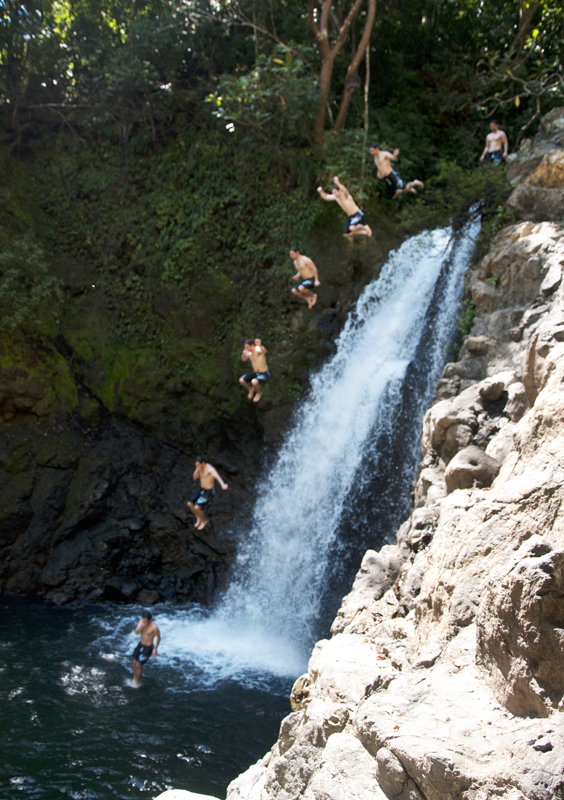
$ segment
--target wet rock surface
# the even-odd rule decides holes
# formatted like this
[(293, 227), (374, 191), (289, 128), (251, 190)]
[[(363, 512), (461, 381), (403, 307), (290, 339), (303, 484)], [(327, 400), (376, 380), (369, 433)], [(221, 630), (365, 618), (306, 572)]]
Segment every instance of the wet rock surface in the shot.
[[(300, 685), (300, 701), (281, 725), (280, 738), (268, 754), (229, 786), (227, 800), (288, 800), (303, 797), (330, 800), (367, 796), (408, 800), (553, 800), (564, 797), (564, 638), (563, 598), (564, 540), (564, 290), (561, 279), (564, 262), (564, 225), (527, 220), (501, 230), (486, 257), (467, 275), (467, 287), (479, 311), (472, 331), (461, 348), (459, 361), (446, 365), (435, 405), (424, 416), (421, 465), (414, 489), (414, 511), (397, 533), (397, 543), (366, 554), (351, 592), (344, 599), (328, 640), (317, 643)], [(562, 108), (546, 116), (529, 163), (522, 157), (516, 183), (534, 175), (535, 186), (554, 192), (554, 156), (545, 164), (544, 157), (563, 146), (564, 116)], [(487, 474), (473, 472), (479, 464), (488, 466)]]
[[(208, 602), (234, 554), (236, 542), (226, 534), (235, 503), (242, 500), (236, 481), (227, 494), (219, 493), (211, 509), (211, 524), (202, 532), (195, 531), (185, 503), (195, 487), (192, 480), (193, 462), (187, 455), (128, 425), (112, 421), (89, 430), (66, 419), (40, 425), (24, 426), (3, 431), (0, 453), (0, 591), (7, 593), (38, 593), (59, 604), (78, 599), (151, 603), (169, 599)], [(215, 461), (229, 482), (237, 467), (219, 460)]]

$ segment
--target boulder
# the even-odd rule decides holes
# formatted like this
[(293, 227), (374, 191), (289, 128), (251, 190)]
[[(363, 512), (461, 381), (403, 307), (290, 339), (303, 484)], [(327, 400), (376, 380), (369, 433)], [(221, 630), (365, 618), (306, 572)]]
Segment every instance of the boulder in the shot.
[(507, 201), (508, 207), (513, 210), (518, 218), (522, 219), (543, 221), (548, 220), (560, 221), (564, 219), (564, 188), (552, 189), (526, 184), (521, 184), (512, 193)]
[(463, 449), (451, 460), (446, 469), (445, 478), (448, 493), (458, 489), (469, 489), (477, 484), (490, 487), (499, 470), (499, 463), (492, 457), (476, 446), (472, 445)]
[(548, 716), (550, 709), (557, 707), (564, 694), (564, 607), (562, 600), (564, 593), (564, 550), (553, 550), (548, 542), (535, 533), (516, 553), (512, 566), (506, 566), (494, 573), (484, 592), (477, 617), (477, 661), (500, 702), (512, 713), (518, 715)]

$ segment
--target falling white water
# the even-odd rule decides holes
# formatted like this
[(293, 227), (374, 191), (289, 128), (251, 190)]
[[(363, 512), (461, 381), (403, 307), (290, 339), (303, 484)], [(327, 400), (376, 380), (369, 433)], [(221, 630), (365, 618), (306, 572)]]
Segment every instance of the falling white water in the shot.
[(472, 248), (475, 229), (455, 245), (450, 228), (414, 236), (391, 254), (378, 279), (366, 287), (337, 342), (337, 354), (312, 379), (308, 398), (298, 407), (292, 429), (266, 477), (256, 486), (256, 503), (249, 530), (240, 549), (233, 582), (212, 617), (187, 620), (184, 632), (177, 631), (196, 662), (221, 663), (223, 672), (235, 674), (254, 669), (280, 674), (299, 674), (311, 644), (330, 567), (329, 561), (349, 495), (364, 484), (363, 463), (378, 463), (377, 441), (391, 428), (408, 368), (420, 353), (422, 338), (428, 343), (424, 358), (423, 388), (409, 410), (413, 420), (411, 441), (405, 441), (405, 460), (414, 469), (422, 418), (445, 360), (446, 347), (452, 338), (465, 271)]

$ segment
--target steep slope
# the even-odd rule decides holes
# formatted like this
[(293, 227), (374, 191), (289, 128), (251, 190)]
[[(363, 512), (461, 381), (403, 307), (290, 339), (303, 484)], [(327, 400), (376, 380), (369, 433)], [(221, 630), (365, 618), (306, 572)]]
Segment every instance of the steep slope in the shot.
[[(398, 532), (397, 544), (367, 553), (350, 594), (345, 597), (332, 629), (332, 638), (316, 643), (307, 673), (296, 682), (292, 697), (293, 713), (282, 722), (279, 739), (269, 754), (230, 785), (227, 800), (340, 800), (344, 798), (399, 798), (403, 800), (483, 800), (490, 797), (541, 800), (564, 797), (564, 721), (559, 710), (564, 693), (564, 518), (562, 514), (564, 431), (564, 227), (559, 199), (564, 182), (549, 165), (561, 162), (564, 108), (544, 118), (539, 137), (520, 151), (513, 180), (520, 183), (509, 202), (524, 220), (501, 231), (484, 260), (467, 275), (468, 288), (479, 313), (471, 334), (465, 341), (459, 361), (446, 365), (436, 401), (425, 417), (422, 441), (423, 459), (415, 490), (415, 510)], [(532, 188), (540, 190), (553, 221), (527, 221), (529, 206), (516, 201)]]

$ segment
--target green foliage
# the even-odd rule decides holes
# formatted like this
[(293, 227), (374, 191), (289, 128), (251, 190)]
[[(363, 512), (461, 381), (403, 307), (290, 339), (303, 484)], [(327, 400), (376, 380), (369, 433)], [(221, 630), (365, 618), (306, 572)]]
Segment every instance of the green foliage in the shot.
[(61, 297), (60, 289), (57, 280), (50, 274), (43, 249), (32, 237), (28, 235), (5, 244), (0, 253), (0, 330), (13, 330), (19, 328), (31, 327), (38, 322), (43, 307), (48, 306), (53, 313)]
[(227, 121), (226, 128), (232, 132), (236, 130), (236, 124), (252, 130), (265, 140), (276, 139), (278, 147), (282, 141), (308, 138), (310, 131), (318, 93), (316, 79), (306, 65), (311, 58), (312, 49), (289, 42), (289, 46), (277, 45), (269, 55), (260, 53), (255, 65), (243, 75), (225, 75), (221, 77), (216, 91), (206, 99), (212, 106), (212, 114), (222, 121)]
[(477, 314), (477, 309), (472, 299), (467, 298), (462, 301), (460, 314), (457, 320), (457, 327), (458, 331), (462, 337), (467, 336), (470, 332), (472, 328), (474, 320)]
[(511, 187), (506, 178), (504, 168), (492, 165), (481, 166), (473, 170), (466, 170), (455, 163), (442, 161), (438, 174), (429, 180), (424, 193), (418, 197), (416, 202), (402, 208), (401, 223), (404, 229), (441, 226), (452, 224), (455, 229), (460, 229), (471, 219), (481, 216), (494, 221), (489, 225), (487, 236), (490, 237), (494, 226), (502, 224), (503, 204), (511, 192)]

